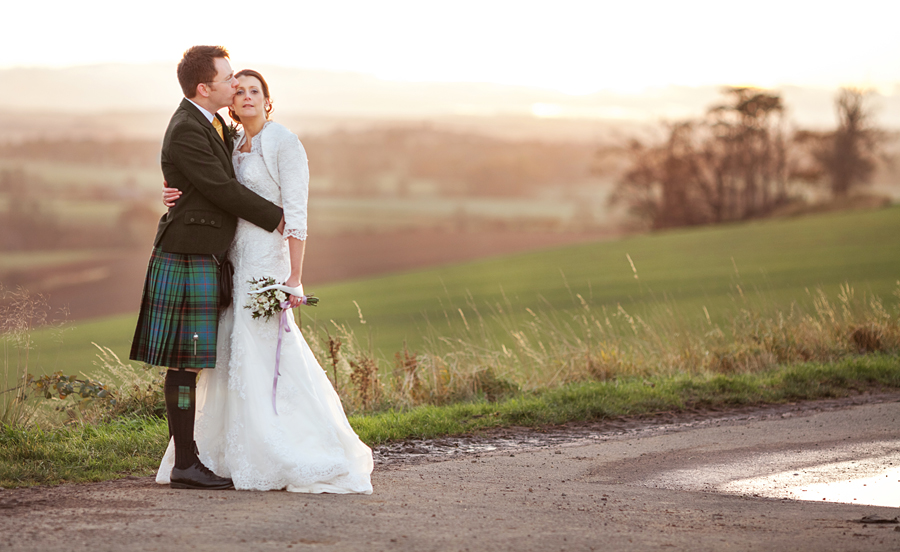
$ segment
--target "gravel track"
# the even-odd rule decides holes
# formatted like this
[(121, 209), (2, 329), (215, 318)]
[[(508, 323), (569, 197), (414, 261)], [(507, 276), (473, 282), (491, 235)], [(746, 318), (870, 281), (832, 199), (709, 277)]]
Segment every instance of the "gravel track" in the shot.
[[(900, 466), (900, 394), (886, 394), (728, 412), (673, 415), (610, 422), (619, 426), (566, 426), (545, 431), (504, 430), (451, 442), (409, 442), (380, 449), (373, 479), (375, 494), (368, 496), (301, 495), (279, 492), (210, 492), (178, 491), (156, 485), (150, 477), (133, 477), (109, 482), (0, 491), (0, 550), (398, 550), (402, 551), (465, 550), (900, 550), (900, 534), (895, 523), (860, 523), (863, 516), (877, 516), (889, 522), (900, 513), (896, 508), (756, 497), (751, 490), (721, 490), (731, 482), (790, 469), (803, 469), (845, 458), (849, 449), (857, 460), (887, 458)], [(776, 454), (782, 463), (765, 461)]]

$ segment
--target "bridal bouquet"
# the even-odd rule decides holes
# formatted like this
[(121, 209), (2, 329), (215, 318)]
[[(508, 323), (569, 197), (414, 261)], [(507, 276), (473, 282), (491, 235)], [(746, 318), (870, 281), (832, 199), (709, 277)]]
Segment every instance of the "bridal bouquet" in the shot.
[[(247, 281), (250, 285), (249, 296), (244, 308), (252, 310), (252, 319), (264, 317), (266, 321), (277, 315), (287, 307), (288, 293), (277, 287), (283, 287), (283, 283), (276, 282), (273, 277), (264, 277)], [(301, 303), (310, 306), (317, 306), (318, 298), (311, 294), (301, 296)]]

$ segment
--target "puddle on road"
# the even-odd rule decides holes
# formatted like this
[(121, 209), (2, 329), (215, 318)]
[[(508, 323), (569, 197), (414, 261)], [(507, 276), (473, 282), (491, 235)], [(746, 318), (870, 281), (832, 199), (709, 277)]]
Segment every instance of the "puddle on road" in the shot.
[(399, 443), (387, 444), (376, 447), (374, 453), (376, 463), (381, 466), (414, 464), (422, 462), (447, 460), (458, 457), (494, 452), (524, 450), (601, 439), (596, 435), (575, 435), (560, 432), (522, 436), (517, 438), (467, 436), (458, 438), (445, 438), (429, 440), (410, 440)]
[[(380, 445), (373, 449), (375, 463), (381, 467), (398, 466), (445, 460), (484, 453), (525, 451), (554, 446), (570, 446), (602, 442), (612, 439), (648, 436), (764, 417), (747, 413), (698, 419), (697, 415), (685, 416), (689, 421), (678, 421), (678, 416), (669, 415), (648, 419), (641, 418), (612, 420), (581, 426), (577, 424), (540, 429), (514, 428), (486, 430), (479, 434), (431, 439), (413, 439)], [(669, 419), (670, 423), (660, 423), (661, 418)]]
[(714, 492), (768, 498), (900, 507), (900, 440), (855, 443), (839, 446), (749, 454), (723, 461), (716, 461), (714, 457), (689, 467), (662, 471), (643, 481), (642, 485), (692, 491)]
[(735, 481), (719, 487), (720, 491), (737, 494), (822, 502), (831, 502), (900, 508), (900, 471), (898, 454), (861, 460), (825, 464), (766, 476)]

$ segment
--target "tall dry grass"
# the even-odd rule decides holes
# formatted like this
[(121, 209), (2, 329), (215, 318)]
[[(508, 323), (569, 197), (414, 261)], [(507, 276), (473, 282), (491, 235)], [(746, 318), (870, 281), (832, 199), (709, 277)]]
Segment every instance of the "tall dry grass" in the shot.
[[(307, 341), (350, 413), (361, 413), (427, 404), (440, 405), (476, 399), (494, 401), (515, 393), (541, 390), (576, 382), (682, 374), (692, 375), (755, 372), (808, 361), (831, 362), (855, 355), (900, 352), (900, 280), (890, 299), (859, 293), (846, 283), (833, 298), (821, 290), (808, 291), (806, 299), (783, 306), (746, 298), (741, 290), (728, 324), (715, 323), (705, 308), (703, 317), (686, 316), (675, 301), (658, 301), (638, 315), (619, 305), (594, 305), (581, 295), (572, 293), (572, 304), (563, 306), (539, 298), (532, 307), (517, 308), (507, 299), (479, 306), (470, 296), (465, 304), (444, 310), (445, 321), (427, 323), (422, 350), (404, 349), (387, 358), (374, 353), (371, 333), (360, 335), (348, 326), (330, 322), (303, 328)], [(163, 415), (162, 380), (155, 367), (136, 368), (132, 363), (122, 362), (112, 350), (100, 346), (95, 365), (117, 383), (110, 387), (88, 377), (65, 376), (60, 372), (35, 378), (28, 373), (32, 349), (30, 331), (47, 320), (46, 304), (40, 297), (1, 288), (3, 368), (11, 386), (0, 394), (0, 425), (24, 425), (35, 415), (34, 396), (56, 399), (56, 409), (65, 413), (64, 421), (87, 421), (124, 415)], [(360, 322), (367, 327), (360, 311)]]
[(0, 347), (2, 347), (3, 387), (0, 391), (0, 426), (17, 426), (27, 423), (35, 413), (34, 402), (28, 402), (28, 371), (34, 346), (31, 338), (32, 330), (45, 324), (48, 316), (48, 306), (44, 297), (32, 295), (23, 289), (10, 289), (0, 284)]
[[(36, 421), (44, 425), (54, 426), (61, 423), (92, 422), (128, 413), (143, 415), (161, 415), (164, 411), (162, 396), (162, 381), (149, 366), (142, 370), (129, 363), (122, 362), (112, 350), (93, 343), (99, 351), (94, 366), (117, 384), (107, 385), (82, 372), (71, 374), (74, 367), (65, 365), (64, 359), (55, 359), (69, 371), (68, 375), (61, 370), (51, 373), (31, 373), (46, 369), (46, 358), (40, 367), (36, 364), (37, 353), (32, 335), (37, 328), (46, 331), (51, 310), (45, 296), (34, 294), (23, 288), (10, 289), (0, 285), (0, 350), (2, 354), (2, 377), (3, 387), (0, 391), (0, 427), (22, 427)], [(61, 322), (50, 325), (54, 338), (61, 341), (67, 329)]]
[[(93, 364), (113, 379), (116, 383), (108, 388), (108, 400), (93, 415), (100, 418), (114, 418), (127, 415), (163, 417), (165, 415), (164, 382), (165, 373), (164, 368), (143, 364), (138, 368), (132, 362), (123, 362), (111, 348), (92, 343), (99, 351)], [(105, 399), (105, 395), (97, 398)]]
[[(763, 298), (746, 298), (741, 288), (728, 324), (714, 322), (705, 308), (702, 317), (685, 316), (673, 301), (657, 302), (642, 315), (629, 312), (620, 305), (593, 305), (579, 294), (573, 294), (573, 308), (564, 309), (540, 299), (535, 306), (517, 310), (508, 300), (478, 306), (470, 298), (466, 305), (444, 310), (448, 331), (443, 324), (428, 323), (425, 344), (421, 351), (400, 350), (393, 358), (377, 358), (349, 327), (331, 323), (326, 329), (308, 325), (304, 332), (321, 364), (326, 366), (347, 409), (355, 412), (429, 404), (437, 405), (478, 398), (494, 400), (518, 391), (532, 391), (582, 381), (681, 374), (726, 374), (756, 372), (808, 361), (831, 362), (855, 355), (900, 352), (900, 281), (890, 299), (860, 293), (846, 283), (833, 298), (820, 289), (807, 291), (807, 296), (786, 306), (768, 304)], [(462, 325), (449, 324), (450, 318), (457, 318)], [(328, 348), (337, 338), (342, 346)]]

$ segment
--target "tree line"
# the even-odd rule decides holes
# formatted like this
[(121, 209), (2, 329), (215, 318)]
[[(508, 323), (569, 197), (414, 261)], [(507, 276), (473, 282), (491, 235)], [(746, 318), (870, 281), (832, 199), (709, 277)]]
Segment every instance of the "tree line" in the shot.
[(512, 197), (532, 195), (545, 189), (582, 186), (591, 181), (596, 144), (555, 142), (534, 140), (512, 141), (476, 134), (438, 129), (426, 124), (415, 125), (378, 127), (350, 132), (337, 132), (302, 139), (310, 160), (310, 170), (316, 175), (327, 178), (330, 184), (327, 193), (334, 195), (373, 196), (384, 192), (388, 183), (389, 195), (405, 195), (414, 190), (417, 184), (427, 184), (436, 196), (470, 196)]
[(770, 215), (789, 204), (804, 201), (804, 192), (811, 188), (826, 189), (835, 201), (843, 200), (869, 182), (876, 168), (878, 159), (889, 136), (877, 126), (865, 92), (857, 89), (842, 89), (835, 99), (838, 127), (830, 131), (789, 130), (784, 102), (777, 92), (747, 87), (730, 87), (723, 90), (726, 102), (711, 107), (703, 117), (666, 125), (664, 139), (654, 143), (633, 139), (626, 149), (629, 159), (629, 165), (611, 198), (612, 204), (625, 204), (631, 213), (655, 229), (746, 220)]
[[(514, 197), (532, 194), (543, 188), (581, 186), (595, 178), (592, 171), (597, 144), (541, 141), (516, 141), (434, 128), (426, 124), (388, 124), (367, 129), (333, 132), (302, 137), (318, 192), (328, 195), (362, 197), (411, 194), (424, 185), (432, 195)], [(9, 145), (0, 150), (0, 158), (63, 162), (102, 166), (154, 168), (159, 166), (160, 142), (151, 140), (122, 140), (103, 142), (95, 140), (43, 139)]]

